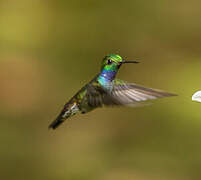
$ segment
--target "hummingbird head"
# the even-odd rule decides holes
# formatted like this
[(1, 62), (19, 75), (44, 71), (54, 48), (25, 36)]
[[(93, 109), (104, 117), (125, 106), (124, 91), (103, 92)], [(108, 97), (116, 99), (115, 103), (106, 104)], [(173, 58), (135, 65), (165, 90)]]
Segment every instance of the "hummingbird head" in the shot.
[(139, 63), (136, 61), (127, 61), (125, 60), (120, 56), (116, 54), (111, 54), (106, 56), (105, 56), (102, 62), (101, 69), (101, 70), (106, 69), (104, 70), (114, 71), (118, 71), (118, 70), (123, 63)]

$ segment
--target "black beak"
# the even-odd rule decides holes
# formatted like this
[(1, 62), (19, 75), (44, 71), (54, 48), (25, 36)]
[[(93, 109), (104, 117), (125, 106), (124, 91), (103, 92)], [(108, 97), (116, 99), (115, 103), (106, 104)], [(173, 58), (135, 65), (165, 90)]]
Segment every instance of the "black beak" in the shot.
[(140, 63), (136, 61), (129, 61), (123, 60), (122, 63)]

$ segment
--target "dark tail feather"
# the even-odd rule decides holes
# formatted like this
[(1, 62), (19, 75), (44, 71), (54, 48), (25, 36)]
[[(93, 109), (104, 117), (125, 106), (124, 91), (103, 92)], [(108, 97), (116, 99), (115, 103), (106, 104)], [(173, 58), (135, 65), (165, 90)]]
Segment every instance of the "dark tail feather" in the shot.
[(64, 122), (64, 118), (63, 120), (62, 115), (60, 115), (55, 119), (57, 120), (55, 120), (50, 124), (48, 128), (50, 129), (54, 129), (53, 130), (57, 128), (60, 124)]

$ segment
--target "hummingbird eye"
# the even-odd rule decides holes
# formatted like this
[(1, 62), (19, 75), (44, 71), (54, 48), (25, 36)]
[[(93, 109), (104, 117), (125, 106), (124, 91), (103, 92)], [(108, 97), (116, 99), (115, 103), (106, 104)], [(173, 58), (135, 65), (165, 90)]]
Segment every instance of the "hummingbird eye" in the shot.
[(108, 66), (110, 64), (112, 64), (112, 60), (110, 59), (109, 58), (107, 62)]

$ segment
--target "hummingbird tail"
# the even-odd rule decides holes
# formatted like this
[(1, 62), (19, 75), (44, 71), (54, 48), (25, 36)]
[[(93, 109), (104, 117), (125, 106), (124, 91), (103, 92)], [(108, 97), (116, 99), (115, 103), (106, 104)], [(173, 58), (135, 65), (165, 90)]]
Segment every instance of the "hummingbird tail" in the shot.
[(61, 124), (68, 118), (76, 114), (79, 110), (79, 109), (76, 102), (72, 102), (74, 103), (67, 103), (62, 111), (56, 119), (49, 125), (49, 129), (55, 129)]
[(56, 129), (60, 124), (64, 122), (65, 118), (64, 120), (60, 114), (56, 119), (57, 120), (55, 120), (50, 124), (48, 128), (50, 129), (53, 128), (51, 129)]

